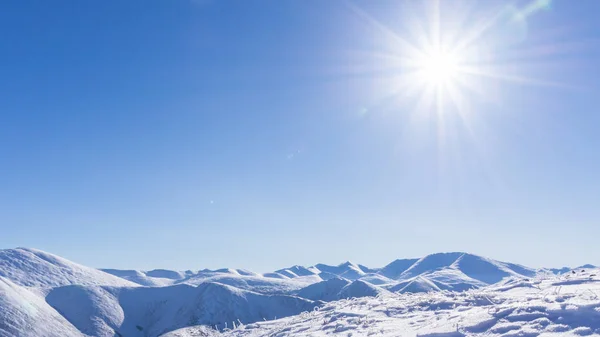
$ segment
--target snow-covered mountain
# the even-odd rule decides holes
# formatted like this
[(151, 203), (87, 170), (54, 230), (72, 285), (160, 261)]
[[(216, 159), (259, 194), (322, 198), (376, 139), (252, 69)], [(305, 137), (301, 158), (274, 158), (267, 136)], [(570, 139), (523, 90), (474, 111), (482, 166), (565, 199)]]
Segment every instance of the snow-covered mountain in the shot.
[[(154, 272), (111, 271), (123, 278), (98, 270), (80, 265), (54, 255), (36, 250), (20, 248), (0, 251), (0, 337), (29, 336), (107, 336), (158, 336), (169, 331), (196, 324), (205, 324), (222, 329), (240, 324), (289, 316), (312, 310), (322, 302), (278, 293), (286, 292), (304, 287), (307, 283), (306, 279), (292, 280), (268, 279), (253, 273), (236, 270), (202, 271), (189, 278), (185, 273), (177, 274), (166, 271)], [(142, 275), (147, 279), (170, 279), (176, 282), (184, 280), (188, 283), (143, 287), (124, 279)], [(260, 289), (266, 293), (250, 291), (244, 288)], [(228, 282), (237, 285), (232, 286), (214, 281)]]
[(416, 263), (420, 259), (397, 259), (384, 267), (380, 270), (378, 274), (382, 275), (390, 279), (399, 279), (402, 274), (408, 269)]
[(0, 276), (0, 337), (35, 337), (42, 336), (55, 337), (66, 336), (83, 337), (83, 334), (58, 312), (50, 306), (38, 292), (32, 289), (19, 285), (4, 277)]
[(93, 336), (113, 337), (116, 333), (124, 336), (158, 336), (169, 331), (188, 326), (202, 324), (222, 329), (236, 325), (298, 314), (304, 311), (311, 311), (320, 303), (301, 298), (283, 295), (265, 295), (243, 290), (217, 283), (204, 283), (196, 287), (184, 284), (164, 287), (147, 287), (125, 288), (90, 286), (66, 286), (53, 289), (46, 298), (47, 302), (83, 333)]
[(459, 271), (468, 277), (482, 282), (486, 284), (493, 284), (508, 276), (517, 276), (519, 275), (527, 277), (533, 276), (536, 272), (536, 270), (513, 264), (506, 263), (466, 253), (439, 253), (426, 256), (416, 261), (402, 273), (395, 278), (398, 279), (405, 279), (427, 274), (444, 269), (454, 270)]
[[(263, 293), (288, 294), (312, 284), (331, 279), (341, 278), (351, 281), (360, 280), (393, 291), (401, 291), (408, 283), (423, 284), (432, 283), (437, 287), (409, 287), (413, 292), (419, 289), (436, 289), (462, 291), (495, 283), (507, 277), (530, 277), (536, 274), (536, 270), (515, 264), (498, 261), (471, 254), (457, 252), (432, 254), (421, 258), (395, 260), (382, 268), (372, 268), (356, 264), (348, 261), (338, 265), (317, 264), (309, 267), (297, 266), (280, 269), (270, 273), (260, 274), (238, 269), (201, 270), (195, 273), (190, 271), (186, 272), (165, 271), (159, 275), (150, 275), (150, 272), (103, 269), (109, 273), (144, 286), (160, 286), (176, 284), (185, 284), (198, 285), (205, 282), (217, 282), (243, 289)], [(164, 273), (170, 273), (170, 278), (165, 277)]]
[(332, 266), (324, 264), (318, 264), (314, 266), (317, 269), (322, 272), (334, 275), (345, 278), (351, 280), (355, 280), (360, 278), (366, 275), (369, 269), (363, 266), (358, 265), (348, 261), (336, 266)]
[(102, 271), (107, 273), (124, 279), (142, 286), (164, 286), (174, 284), (178, 279), (155, 277), (149, 276), (148, 272), (135, 270), (128, 270), (106, 269), (99, 269)]
[[(337, 265), (318, 264), (309, 267), (295, 266), (264, 274), (260, 274), (241, 269), (228, 269), (189, 271), (156, 270), (146, 271), (106, 269), (100, 270), (84, 266), (54, 255), (33, 249), (19, 248), (0, 250), (0, 337), (28, 336), (100, 336), (155, 337), (182, 328), (202, 324), (211, 326), (213, 330), (197, 327), (192, 330), (179, 330), (188, 334), (195, 330), (200, 337), (230, 329), (308, 312), (327, 303), (348, 299), (376, 297), (382, 299), (413, 294), (438, 293), (442, 291), (461, 292), (472, 289), (493, 289), (506, 291), (522, 287), (536, 277), (536, 270), (522, 266), (464, 253), (445, 253), (428, 255), (422, 258), (396, 260), (382, 268), (372, 268), (348, 262)], [(563, 278), (583, 272), (582, 268), (576, 271), (570, 270)], [(546, 269), (544, 278), (552, 275)]]
[(334, 301), (340, 299), (340, 293), (342, 289), (352, 282), (345, 279), (336, 277), (313, 284), (301, 289), (295, 293), (296, 296), (313, 300), (330, 301)]
[(308, 268), (301, 266), (297, 266), (297, 265), (292, 267), (284, 269), (281, 269), (274, 272), (275, 274), (279, 274), (285, 277), (290, 278), (295, 278), (305, 276), (312, 276), (317, 275), (321, 272), (319, 270), (313, 267), (308, 267)]
[(598, 270), (587, 269), (571, 275), (552, 277), (542, 280), (522, 279), (517, 282), (514, 277), (504, 280), (511, 283), (510, 287), (505, 283), (468, 292), (435, 292), (361, 298), (331, 302), (311, 313), (267, 322), (259, 322), (221, 333), (195, 327), (186, 328), (171, 332), (163, 337), (197, 337), (201, 336), (220, 337), (266, 337), (270, 336), (287, 337), (331, 336), (335, 337), (366, 336), (396, 337), (401, 336), (436, 337), (503, 337), (600, 336), (600, 298), (596, 294), (600, 293), (600, 280)]
[[(352, 281), (360, 280), (387, 290), (403, 292), (429, 291), (443, 290), (460, 291), (477, 288), (496, 283), (507, 277), (519, 277), (526, 278), (535, 275), (537, 270), (519, 265), (494, 260), (471, 254), (457, 252), (455, 253), (441, 253), (429, 255), (419, 259), (398, 259), (381, 268), (370, 268), (349, 262), (335, 266), (320, 264), (302, 269), (309, 271), (313, 275), (317, 275), (324, 280), (340, 278)], [(405, 287), (410, 283), (411, 287)], [(295, 266), (296, 270), (301, 267)]]
[(130, 286), (137, 286), (137, 284), (93, 268), (87, 267), (70, 261), (52, 254), (38, 250), (26, 248), (0, 250), (0, 276), (10, 280), (14, 283), (21, 286), (45, 288), (61, 286), (73, 284), (84, 285), (96, 285), (119, 286), (125, 287)]
[(339, 299), (345, 299), (367, 297), (373, 297), (388, 294), (388, 291), (382, 288), (367, 282), (360, 280), (356, 280), (342, 288), (338, 295)]

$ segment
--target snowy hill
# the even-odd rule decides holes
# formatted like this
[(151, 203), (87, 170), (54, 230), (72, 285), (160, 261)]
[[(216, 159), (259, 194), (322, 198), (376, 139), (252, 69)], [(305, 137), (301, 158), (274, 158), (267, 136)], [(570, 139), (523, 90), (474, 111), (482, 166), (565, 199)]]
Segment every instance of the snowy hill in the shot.
[[(429, 330), (416, 328), (432, 314), (419, 303), (419, 308), (408, 309), (415, 299), (445, 299), (429, 309), (443, 316), (443, 311), (467, 305), (474, 308), (488, 306), (485, 310), (496, 310), (489, 305), (508, 304), (527, 291), (526, 301), (533, 301), (538, 291), (544, 290), (545, 302), (554, 295), (557, 303), (566, 303), (562, 289), (575, 289), (580, 296), (596, 297), (600, 286), (599, 271), (587, 266), (558, 275), (548, 270), (538, 271), (522, 266), (464, 253), (436, 253), (419, 259), (398, 259), (382, 268), (372, 268), (348, 262), (335, 266), (319, 264), (310, 267), (294, 266), (263, 275), (242, 269), (225, 269), (182, 272), (162, 269), (147, 271), (90, 268), (35, 249), (19, 248), (0, 250), (0, 337), (26, 336), (100, 336), (155, 337), (167, 333), (171, 336), (266, 336), (276, 332), (283, 337), (293, 330), (299, 336), (315, 327), (302, 327), (280, 330), (280, 324), (296, 324), (299, 316), (305, 321), (315, 314), (324, 320), (317, 324), (333, 334), (344, 331), (363, 331), (356, 327), (339, 326), (354, 323), (348, 310), (356, 310), (356, 305), (345, 307), (349, 303), (367, 303), (374, 316), (381, 314), (377, 307), (381, 301), (391, 301), (382, 320), (384, 333), (388, 325), (409, 326), (427, 334)], [(562, 312), (566, 323), (555, 322), (555, 316), (544, 316), (554, 323), (568, 326), (555, 328), (578, 334), (588, 334), (598, 328), (593, 323), (569, 321), (568, 312)], [(450, 326), (456, 319), (459, 325), (478, 320), (484, 310), (471, 317), (463, 310), (447, 316)], [(419, 322), (407, 323), (401, 319), (403, 310), (427, 311)], [(502, 335), (503, 317), (495, 321), (494, 330), (486, 329), (486, 333)], [(466, 336), (479, 331), (474, 325), (455, 336)], [(405, 304), (405, 309), (392, 310), (397, 300)], [(322, 316), (329, 310), (341, 314), (335, 318)], [(524, 333), (533, 326), (525, 325), (519, 328)], [(184, 329), (199, 324), (212, 326)], [(278, 320), (289, 315), (297, 318)], [(539, 328), (537, 332), (550, 332)], [(572, 296), (572, 302), (580, 299)]]
[(10, 280), (0, 276), (0, 337), (37, 337), (42, 336), (49, 337), (78, 336), (84, 336), (62, 316), (45, 302), (43, 297), (33, 292), (22, 286), (15, 284)]
[(289, 278), (293, 278), (305, 276), (311, 276), (318, 275), (320, 271), (317, 269), (313, 267), (308, 267), (308, 268), (296, 265), (292, 267), (275, 271), (275, 273), (283, 275)]
[(326, 302), (349, 298), (355, 298), (371, 296), (377, 296), (381, 294), (386, 294), (389, 292), (382, 288), (361, 280), (356, 280), (351, 282), (342, 278), (333, 278), (306, 287), (300, 290), (296, 294), (297, 296), (313, 300), (318, 300)]
[(6, 278), (19, 285), (31, 287), (53, 287), (73, 284), (84, 285), (136, 286), (136, 284), (93, 268), (86, 267), (54, 255), (39, 250), (24, 248), (0, 250), (0, 277)]
[(370, 283), (374, 285), (379, 285), (383, 286), (383, 285), (395, 283), (396, 281), (379, 274), (368, 274), (359, 278), (362, 282), (363, 281)]
[(420, 259), (397, 259), (384, 267), (378, 273), (390, 279), (399, 279), (402, 274), (403, 273), (417, 262)]
[(373, 297), (386, 294), (389, 292), (384, 289), (360, 280), (356, 280), (342, 288), (338, 295), (338, 298), (343, 299), (354, 298), (369, 297)]
[(296, 292), (296, 295), (303, 298), (314, 300), (329, 301), (333, 301), (341, 298), (339, 296), (341, 290), (345, 287), (351, 282), (348, 280), (336, 277), (317, 283), (308, 286)]
[(470, 254), (462, 254), (452, 265), (452, 267), (460, 271), (471, 278), (475, 279), (487, 284), (491, 284), (496, 283), (509, 276), (522, 276), (531, 277), (536, 274), (536, 270), (513, 264), (505, 263), (493, 260)]
[(197, 287), (183, 284), (174, 286), (151, 288), (144, 287), (130, 288), (118, 288), (91, 286), (67, 286), (54, 289), (46, 298), (47, 302), (83, 333), (93, 336), (102, 336), (111, 337), (118, 333), (124, 336), (157, 336), (166, 332), (191, 325), (202, 324), (224, 329), (226, 324), (230, 327), (243, 323), (288, 316), (311, 310), (320, 303), (300, 298), (281, 295), (263, 295), (215, 283), (204, 283)]
[(196, 286), (205, 283), (219, 283), (235, 287), (240, 289), (267, 294), (286, 294), (302, 288), (310, 284), (323, 280), (316, 275), (310, 276), (297, 277), (292, 279), (288, 278), (279, 278), (265, 277), (261, 275), (255, 276), (242, 275), (223, 272), (208, 274), (200, 273), (189, 278), (182, 280), (176, 283), (192, 285)]
[(459, 252), (433, 254), (417, 259), (398, 259), (381, 268), (371, 268), (349, 262), (334, 266), (323, 264), (317, 264), (311, 268), (296, 266), (265, 275), (287, 279), (293, 279), (303, 275), (317, 275), (323, 280), (335, 278), (343, 278), (351, 281), (360, 280), (389, 289), (400, 289), (418, 276), (422, 276), (426, 280), (435, 284), (439, 283), (440, 289), (453, 290), (464, 290), (496, 283), (507, 277), (530, 277), (536, 274), (536, 270), (515, 264), (502, 262), (471, 254)]
[(391, 291), (401, 293), (419, 293), (426, 292), (439, 291), (443, 290), (434, 282), (423, 276), (416, 276), (415, 278), (405, 281), (399, 283), (388, 289)]
[[(514, 264), (506, 263), (466, 253), (455, 252), (457, 253), (441, 253), (429, 255), (417, 260), (397, 260), (382, 269), (380, 273), (399, 280), (397, 284), (385, 287), (392, 291), (408, 291), (412, 292), (421, 291), (440, 290), (463, 291), (496, 283), (507, 277), (519, 277), (524, 278), (531, 277), (536, 274), (536, 270)], [(405, 289), (408, 284), (412, 285)]]
[[(406, 336), (437, 337), (496, 336), (500, 337), (571, 336), (600, 336), (600, 298), (596, 294), (600, 293), (599, 270), (577, 273), (568, 277), (531, 281), (521, 280), (519, 285), (509, 288), (493, 286), (467, 292), (438, 292), (369, 297), (331, 302), (316, 311), (303, 315), (248, 325), (217, 335), (223, 337), (265, 337), (269, 336), (286, 337), (329, 336), (374, 336), (389, 337)], [(185, 328), (169, 334), (164, 337), (187, 337), (210, 336), (213, 332), (205, 330), (200, 334), (198, 328)]]
[(180, 279), (164, 278), (155, 277), (149, 276), (148, 272), (133, 270), (128, 270), (106, 269), (100, 269), (104, 272), (119, 277), (142, 286), (163, 286), (170, 285), (174, 283)]
[(122, 324), (125, 318), (125, 314), (119, 303), (118, 298), (100, 286), (91, 286), (72, 285), (55, 288), (45, 298), (46, 302), (78, 329), (81, 333), (92, 336), (115, 336), (115, 331), (119, 331)]
[(190, 271), (184, 272), (180, 272), (164, 270), (147, 272), (134, 270), (102, 269), (102, 271), (135, 283), (139, 285), (155, 287), (179, 284), (187, 284), (196, 286), (208, 282), (214, 282), (233, 286), (241, 289), (263, 293), (276, 294), (284, 294), (301, 288), (305, 286), (322, 280), (319, 276), (305, 268), (296, 266), (290, 269), (280, 270), (276, 272), (263, 275), (242, 269), (232, 269), (226, 268), (215, 270), (211, 270), (205, 269), (194, 273)]
[(314, 266), (316, 268), (320, 271), (326, 273), (331, 274), (351, 280), (355, 280), (367, 274), (360, 266), (348, 261), (336, 266), (332, 266), (324, 264), (318, 264)]

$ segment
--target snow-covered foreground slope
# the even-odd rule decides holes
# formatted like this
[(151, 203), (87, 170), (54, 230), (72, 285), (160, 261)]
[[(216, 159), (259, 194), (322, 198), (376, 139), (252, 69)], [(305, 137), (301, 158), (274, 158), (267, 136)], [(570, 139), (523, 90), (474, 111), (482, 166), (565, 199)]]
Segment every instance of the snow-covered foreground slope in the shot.
[(445, 337), (480, 336), (526, 337), (547, 336), (577, 336), (600, 335), (600, 280), (597, 269), (563, 276), (524, 280), (512, 278), (493, 286), (462, 292), (436, 292), (412, 294), (391, 294), (331, 302), (311, 312), (279, 320), (250, 324), (222, 333), (194, 327), (178, 330), (163, 336), (166, 337), (219, 336), (223, 337), (312, 336), (410, 336)]

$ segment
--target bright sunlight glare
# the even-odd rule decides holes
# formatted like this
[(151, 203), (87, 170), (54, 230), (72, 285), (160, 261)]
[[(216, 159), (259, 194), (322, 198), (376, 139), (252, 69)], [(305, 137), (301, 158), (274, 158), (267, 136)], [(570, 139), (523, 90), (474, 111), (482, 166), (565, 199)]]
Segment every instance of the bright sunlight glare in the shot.
[[(514, 86), (541, 86), (564, 87), (563, 83), (548, 80), (552, 70), (561, 63), (546, 51), (566, 52), (573, 46), (554, 41), (554, 36), (561, 37), (560, 32), (538, 32), (537, 36), (530, 34), (529, 21), (534, 15), (550, 9), (551, 0), (524, 0), (518, 4), (510, 3), (490, 7), (482, 3), (464, 0), (451, 1), (432, 0), (415, 2), (401, 2), (396, 11), (402, 20), (392, 21), (387, 14), (380, 14), (380, 20), (354, 4), (349, 7), (370, 30), (375, 49), (367, 62), (356, 67), (356, 72), (372, 69), (370, 75), (376, 82), (372, 86), (374, 102), (361, 109), (361, 115), (378, 112), (396, 112), (381, 118), (396, 118), (392, 124), (401, 128), (400, 137), (411, 137), (415, 140), (434, 141), (437, 148), (439, 173), (459, 165), (463, 146), (471, 146), (484, 159), (490, 150), (490, 121), (500, 117), (488, 106), (506, 101), (501, 96), (511, 92)], [(490, 164), (485, 170), (494, 170)]]
[(418, 68), (420, 73), (419, 77), (428, 84), (437, 85), (447, 84), (456, 78), (459, 72), (458, 60), (455, 56), (448, 52), (442, 51), (437, 51), (423, 56), (423, 60), (420, 60)]
[[(379, 89), (391, 91), (387, 97), (398, 100), (410, 99), (417, 119), (436, 123), (440, 139), (444, 138), (446, 126), (458, 118), (473, 135), (474, 118), (478, 118), (477, 102), (494, 100), (501, 87), (509, 83), (548, 86), (562, 85), (530, 74), (535, 73), (527, 70), (533, 64), (538, 63), (543, 56), (537, 50), (558, 49), (562, 46), (552, 43), (544, 44), (527, 38), (528, 26), (527, 19), (537, 12), (549, 8), (550, 0), (526, 0), (521, 7), (511, 4), (484, 11), (472, 2), (458, 1), (450, 3), (437, 0), (406, 4), (397, 12), (412, 14), (399, 25), (388, 27), (358, 7), (350, 6), (359, 17), (374, 28), (378, 39), (384, 41), (382, 51), (375, 54), (389, 70), (391, 76), (381, 79), (392, 81)], [(472, 16), (482, 11), (479, 19), (473, 21)], [(377, 69), (376, 73), (386, 73), (381, 69)], [(535, 72), (541, 74), (536, 67)]]

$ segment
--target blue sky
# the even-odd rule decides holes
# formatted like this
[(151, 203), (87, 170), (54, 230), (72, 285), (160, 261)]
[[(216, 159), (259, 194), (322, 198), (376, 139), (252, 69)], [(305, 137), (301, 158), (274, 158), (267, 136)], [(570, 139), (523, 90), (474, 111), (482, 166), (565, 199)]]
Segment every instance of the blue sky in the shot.
[[(379, 267), (397, 258), (419, 256), (438, 251), (465, 251), (534, 266), (599, 264), (600, 206), (600, 79), (600, 24), (596, 19), (600, 3), (594, 0), (568, 1), (466, 1), (437, 6), (432, 2), (362, 1), (217, 1), (155, 0), (55, 1), (5, 1), (0, 4), (0, 204), (0, 247), (36, 247), (94, 267), (199, 269), (228, 266), (267, 271), (293, 264), (338, 263), (348, 260)], [(467, 44), (459, 57), (470, 69), (441, 84), (422, 81), (407, 64), (422, 61), (413, 51), (427, 51), (432, 31), (439, 31), (445, 47)]]

